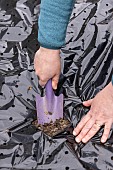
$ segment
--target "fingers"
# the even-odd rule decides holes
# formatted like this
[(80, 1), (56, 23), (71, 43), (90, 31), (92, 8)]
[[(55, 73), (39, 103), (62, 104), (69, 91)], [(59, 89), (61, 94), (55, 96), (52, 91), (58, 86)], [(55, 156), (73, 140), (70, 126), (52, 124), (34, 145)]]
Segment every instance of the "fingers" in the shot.
[(61, 71), (61, 67), (60, 54), (59, 56), (60, 50), (56, 50), (48, 49), (41, 47), (36, 54), (34, 60), (34, 66), (36, 75), (39, 77), (39, 83), (41, 86), (45, 86), (48, 80), (51, 79), (52, 79), (52, 85), (53, 89), (57, 89), (57, 83), (58, 85), (59, 76)]
[(88, 114), (82, 118), (82, 119), (75, 129), (74, 128), (73, 135), (75, 136), (79, 134), (81, 130), (81, 128), (82, 130), (84, 126), (91, 118), (91, 117), (90, 113), (86, 113)]
[[(52, 85), (53, 89), (57, 89), (58, 82), (59, 80), (59, 75), (55, 75), (52, 79)], [(41, 86), (45, 86), (47, 82), (49, 79), (46, 79), (42, 77), (39, 77), (39, 83)]]
[(39, 77), (39, 82), (40, 86), (44, 87), (46, 84), (48, 80), (49, 79), (45, 78), (46, 77), (41, 75), (37, 77)]
[(101, 127), (97, 125), (99, 124), (94, 123), (92, 127), (86, 135), (82, 140), (83, 144), (84, 143), (88, 142), (99, 130), (100, 128)]
[(91, 106), (91, 105), (93, 101), (93, 99), (89, 99), (91, 100), (84, 101), (83, 104), (83, 105), (87, 107)]
[(39, 80), (39, 82), (40, 86), (44, 87), (46, 85), (47, 81), (45, 81)]
[(102, 136), (101, 141), (103, 143), (105, 143), (108, 138), (112, 124), (111, 120), (110, 122), (106, 123), (104, 128), (104, 132)]
[[(76, 140), (77, 142), (81, 142), (82, 141), (84, 143), (88, 142), (89, 140), (90, 139), (98, 132), (102, 125), (104, 125), (104, 133), (102, 135), (101, 142), (105, 143), (108, 138), (111, 126), (113, 122), (113, 103), (112, 105), (113, 100), (113, 96), (111, 96), (112, 92), (111, 86), (108, 85), (92, 99), (87, 101), (85, 101), (84, 100), (83, 105), (87, 107), (90, 106), (91, 106), (90, 109), (89, 114), (90, 112), (91, 118), (88, 120), (87, 114), (85, 117), (85, 121), (81, 120), (80, 122), (74, 130), (73, 134), (77, 135)], [(87, 121), (86, 119), (87, 117)], [(94, 121), (95, 119), (95, 123)]]
[[(92, 128), (95, 122), (95, 119), (91, 118), (84, 126), (80, 133), (79, 134), (76, 138), (76, 142), (81, 142), (84, 137), (86, 136), (87, 138), (87, 132), (88, 134), (91, 128)], [(88, 137), (87, 142), (89, 139)], [(94, 130), (95, 132), (95, 129)]]
[(52, 79), (52, 85), (53, 89), (55, 89), (56, 91), (58, 83), (59, 79), (59, 75), (55, 75)]
[[(84, 118), (83, 123), (81, 119), (81, 121), (75, 129), (74, 128), (73, 135), (77, 134), (75, 135), (78, 135), (75, 140), (76, 140), (77, 144), (78, 143), (82, 141), (83, 143), (87, 143), (99, 130), (101, 127), (101, 126), (105, 124), (104, 131), (103, 136), (102, 134), (101, 142), (104, 143), (105, 143), (108, 138), (112, 124), (112, 123), (111, 119), (110, 121), (106, 123), (101, 121), (101, 124), (100, 121), (95, 121), (95, 118), (89, 118), (89, 121), (88, 118), (87, 116), (86, 118), (87, 114)], [(87, 122), (85, 121), (88, 120)], [(86, 125), (83, 125), (84, 124)], [(80, 127), (81, 126), (83, 127)]]

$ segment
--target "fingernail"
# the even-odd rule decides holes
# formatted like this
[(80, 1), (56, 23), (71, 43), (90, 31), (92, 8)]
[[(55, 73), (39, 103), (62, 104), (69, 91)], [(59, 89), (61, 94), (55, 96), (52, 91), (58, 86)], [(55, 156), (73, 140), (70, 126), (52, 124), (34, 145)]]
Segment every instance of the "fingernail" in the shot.
[(81, 140), (83, 141), (81, 142), (86, 143), (86, 139), (85, 138)]
[(73, 135), (76, 136), (77, 135), (75, 131), (73, 131)]
[(54, 86), (54, 90), (58, 89), (57, 88), (57, 86)]
[(87, 103), (85, 102), (87, 101), (83, 101), (83, 104)]
[(75, 139), (78, 144), (80, 141), (80, 140), (81, 139), (77, 138)]
[(105, 143), (105, 140), (103, 139), (100, 140), (102, 141), (100, 142)]

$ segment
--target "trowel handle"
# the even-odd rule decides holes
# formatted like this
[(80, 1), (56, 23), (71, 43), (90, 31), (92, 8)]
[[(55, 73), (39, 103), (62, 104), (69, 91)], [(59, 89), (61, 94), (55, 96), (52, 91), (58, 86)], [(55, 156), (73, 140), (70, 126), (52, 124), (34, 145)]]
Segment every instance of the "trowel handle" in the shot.
[(52, 80), (50, 79), (47, 83), (45, 89), (46, 90), (45, 94), (46, 96), (48, 101), (52, 101), (54, 93), (52, 86)]

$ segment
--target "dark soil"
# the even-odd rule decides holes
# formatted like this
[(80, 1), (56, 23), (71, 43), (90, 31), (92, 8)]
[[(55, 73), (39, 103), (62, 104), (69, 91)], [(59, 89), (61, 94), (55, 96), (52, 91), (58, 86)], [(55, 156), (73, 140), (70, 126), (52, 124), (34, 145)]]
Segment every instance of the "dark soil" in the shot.
[(53, 137), (54, 136), (62, 132), (68, 127), (70, 126), (70, 122), (67, 120), (60, 118), (61, 119), (56, 119), (56, 121), (54, 122), (51, 121), (50, 123), (45, 123), (44, 125), (38, 124), (38, 121), (37, 120), (33, 122), (33, 125), (38, 129), (42, 131), (49, 136)]

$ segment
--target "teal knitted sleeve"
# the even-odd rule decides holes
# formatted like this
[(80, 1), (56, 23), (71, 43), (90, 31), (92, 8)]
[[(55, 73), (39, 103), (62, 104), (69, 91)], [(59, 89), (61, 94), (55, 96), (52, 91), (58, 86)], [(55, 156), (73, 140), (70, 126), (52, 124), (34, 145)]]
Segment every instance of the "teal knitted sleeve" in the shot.
[(113, 84), (113, 73), (112, 76), (112, 81), (111, 79), (112, 82), (112, 86)]
[(67, 27), (69, 21), (70, 15), (71, 15), (75, 0), (41, 0), (40, 12), (38, 26), (39, 26), (38, 35), (38, 40), (40, 44), (40, 46), (51, 49), (60, 49), (65, 43), (65, 39)]

